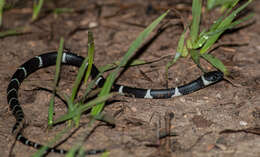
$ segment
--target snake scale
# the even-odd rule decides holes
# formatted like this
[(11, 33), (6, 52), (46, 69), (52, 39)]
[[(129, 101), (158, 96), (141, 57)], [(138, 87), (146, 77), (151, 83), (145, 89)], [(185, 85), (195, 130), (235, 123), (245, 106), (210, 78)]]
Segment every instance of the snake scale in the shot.
[[(17, 121), (13, 127), (12, 132), (16, 135), (16, 139), (22, 143), (29, 146), (33, 147), (38, 149), (44, 146), (35, 142), (31, 141), (22, 135), (22, 129), (24, 121), (24, 113), (20, 104), (18, 100), (18, 91), (19, 87), (24, 79), (31, 74), (39, 69), (54, 65), (56, 64), (57, 52), (53, 51), (32, 58), (20, 66), (13, 75), (8, 86), (7, 91), (7, 100), (11, 111)], [(123, 95), (130, 95), (139, 98), (163, 99), (172, 98), (178, 96), (185, 95), (194, 92), (223, 80), (223, 73), (219, 71), (213, 71), (204, 74), (195, 80), (189, 83), (175, 88), (163, 89), (148, 89), (136, 88), (115, 84), (113, 86), (112, 91), (118, 92)], [(64, 49), (62, 60), (62, 64), (80, 67), (83, 62), (84, 58)], [(67, 151), (62, 149), (52, 148), (48, 148), (47, 152), (54, 152), (62, 154), (66, 153)], [(88, 150), (84, 153), (87, 155), (95, 154), (105, 152), (105, 148), (100, 150)], [(102, 87), (105, 81), (105, 77), (101, 76), (95, 82), (97, 86)], [(91, 74), (92, 78), (95, 78), (99, 73), (97, 67), (93, 64)]]

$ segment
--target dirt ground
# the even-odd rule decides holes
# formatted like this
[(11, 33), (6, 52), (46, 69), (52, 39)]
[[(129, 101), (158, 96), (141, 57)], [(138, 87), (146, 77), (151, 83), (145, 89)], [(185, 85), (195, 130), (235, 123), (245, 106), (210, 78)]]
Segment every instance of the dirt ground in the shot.
[[(139, 99), (117, 96), (112, 100), (118, 100), (105, 107), (105, 112), (115, 116), (116, 126), (113, 128), (97, 121), (89, 128), (87, 116), (82, 116), (80, 128), (65, 142), (61, 144), (58, 148), (70, 149), (85, 134), (89, 134), (94, 127), (100, 124), (84, 143), (84, 149), (98, 149), (107, 148), (111, 156), (118, 157), (147, 156), (167, 156), (199, 157), (203, 156), (224, 157), (234, 156), (239, 157), (260, 157), (260, 141), (259, 130), (253, 128), (260, 128), (260, 75), (260, 28), (260, 1), (254, 1), (248, 8), (249, 12), (254, 12), (254, 22), (242, 28), (223, 35), (219, 43), (230, 45), (217, 47), (212, 53), (223, 61), (231, 73), (230, 79), (235, 85), (224, 81), (189, 95), (171, 99), (161, 100)], [(163, 23), (167, 21), (169, 26), (162, 32), (146, 47), (140, 50), (138, 58), (147, 61), (161, 59), (160, 61), (146, 65), (128, 68), (118, 79), (117, 83), (131, 86), (147, 88), (165, 88), (164, 67), (176, 52), (178, 38), (183, 30), (177, 11), (185, 21), (191, 18), (191, 6), (190, 1), (165, 1), (134, 0), (122, 1), (117, 0), (107, 1), (103, 0), (73, 1), (66, 1), (46, 4), (39, 20), (29, 25), (29, 33), (17, 36), (13, 36), (0, 39), (0, 88), (1, 92), (0, 101), (0, 156), (6, 156), (10, 155), (14, 157), (29, 156), (37, 151), (16, 141), (13, 148), (14, 139), (11, 130), (15, 120), (8, 107), (6, 99), (6, 91), (9, 80), (19, 65), (36, 55), (58, 48), (60, 37), (64, 36), (66, 47), (78, 54), (86, 57), (87, 37), (88, 28), (92, 28), (95, 40), (95, 65), (101, 66), (120, 59), (124, 54), (131, 43), (144, 28), (167, 8), (171, 8), (172, 12)], [(19, 98), (25, 113), (28, 124), (24, 131), (24, 135), (34, 141), (45, 144), (64, 128), (66, 124), (56, 125), (53, 129), (47, 130), (47, 121), (48, 105), (51, 94), (47, 92), (32, 90), (38, 87), (51, 88), (54, 75), (54, 68), (50, 67), (36, 72), (29, 76), (23, 83), (19, 92)], [(180, 59), (169, 71), (169, 87), (174, 87), (189, 82), (202, 74), (190, 59)], [(4, 29), (19, 27), (27, 24), (31, 17), (32, 4), (29, 2), (20, 4), (15, 8), (4, 13)], [(63, 66), (60, 87), (64, 93), (69, 93), (78, 68)], [(55, 7), (72, 8), (77, 10), (73, 13), (66, 13), (56, 16), (49, 10)], [(217, 15), (217, 10), (203, 16), (203, 26), (208, 26)], [(66, 106), (58, 99), (55, 108), (55, 118), (66, 111)], [(157, 135), (159, 131), (165, 133), (169, 124), (171, 132), (177, 136), (168, 136), (158, 141)], [(240, 131), (219, 134), (225, 129), (240, 130)], [(214, 69), (203, 62), (204, 67), (209, 71)], [(170, 121), (168, 113), (174, 113), (174, 118)], [(47, 156), (61, 156), (51, 153)], [(155, 36), (155, 31), (149, 39)]]

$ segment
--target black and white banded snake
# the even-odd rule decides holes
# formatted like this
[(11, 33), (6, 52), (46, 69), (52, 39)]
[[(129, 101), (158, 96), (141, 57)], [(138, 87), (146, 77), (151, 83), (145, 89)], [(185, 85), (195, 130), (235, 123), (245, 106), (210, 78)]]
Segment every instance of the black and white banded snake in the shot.
[[(18, 100), (18, 91), (19, 87), (24, 79), (29, 75), (39, 69), (46, 67), (51, 66), (56, 64), (57, 52), (53, 51), (32, 58), (20, 66), (13, 75), (8, 86), (7, 91), (7, 100), (13, 115), (15, 116), (16, 122), (13, 128), (12, 132), (16, 135), (16, 139), (24, 144), (38, 149), (42, 147), (42, 145), (35, 142), (31, 141), (22, 135), (21, 127), (23, 127), (24, 119), (24, 113), (20, 104)], [(112, 91), (118, 92), (124, 95), (124, 94), (133, 96), (137, 98), (165, 99), (188, 94), (196, 91), (223, 80), (223, 73), (219, 71), (213, 71), (204, 74), (195, 80), (189, 83), (175, 88), (163, 89), (146, 89), (129, 87), (121, 85), (115, 84), (113, 86)], [(84, 59), (83, 57), (77, 55), (67, 51), (68, 50), (64, 50), (62, 58), (62, 64), (75, 66), (80, 67)], [(68, 151), (61, 149), (53, 148), (49, 148), (47, 152), (54, 152), (62, 154), (66, 153)], [(104, 77), (100, 76), (96, 81), (96, 86), (102, 87), (105, 81)], [(93, 64), (91, 74), (92, 78), (95, 78), (99, 73), (99, 72), (95, 65)], [(100, 153), (106, 150), (88, 150), (85, 155), (95, 154)]]

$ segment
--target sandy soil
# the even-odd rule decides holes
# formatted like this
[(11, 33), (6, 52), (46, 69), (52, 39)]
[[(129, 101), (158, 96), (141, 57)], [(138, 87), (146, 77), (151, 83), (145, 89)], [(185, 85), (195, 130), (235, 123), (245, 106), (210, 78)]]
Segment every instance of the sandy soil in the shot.
[[(98, 126), (84, 144), (85, 149), (97, 149), (108, 148), (111, 156), (143, 156), (172, 156), (195, 157), (208, 156), (215, 157), (219, 156), (224, 157), (234, 156), (239, 157), (260, 157), (260, 140), (259, 133), (248, 130), (221, 134), (220, 132), (227, 129), (240, 130), (260, 127), (260, 66), (260, 28), (260, 1), (254, 1), (247, 9), (255, 14), (254, 18), (255, 22), (243, 28), (223, 35), (219, 43), (227, 43), (234, 46), (222, 46), (216, 49), (211, 53), (223, 61), (231, 73), (231, 80), (236, 86), (224, 81), (189, 95), (173, 99), (161, 100), (151, 100), (130, 98), (118, 96), (113, 100), (119, 100), (107, 106), (104, 111), (111, 114), (119, 113), (116, 117), (116, 127), (112, 128), (106, 125)], [(114, 0), (110, 1), (93, 0), (83, 1), (77, 1), (60, 1), (55, 4), (47, 3), (40, 19), (29, 26), (30, 33), (0, 39), (0, 88), (1, 92), (0, 101), (0, 156), (6, 156), (10, 153), (12, 157), (30, 156), (37, 150), (16, 142), (13, 148), (14, 138), (10, 131), (16, 121), (8, 108), (6, 97), (6, 89), (9, 81), (16, 68), (30, 58), (48, 51), (57, 49), (60, 37), (65, 37), (65, 46), (78, 54), (86, 56), (87, 34), (89, 27), (96, 25), (93, 29), (96, 49), (95, 58), (95, 64), (101, 66), (120, 59), (124, 54), (131, 43), (144, 28), (167, 8), (176, 9), (186, 19), (190, 19), (191, 3), (180, 3), (176, 1), (155, 1), (151, 3), (147, 0), (143, 1), (139, 0), (125, 1)], [(132, 86), (148, 88), (165, 88), (164, 67), (175, 53), (178, 39), (183, 29), (180, 23), (180, 17), (173, 11), (164, 22), (168, 21), (171, 25), (153, 40), (149, 46), (140, 50), (138, 58), (148, 61), (157, 59), (166, 56), (158, 62), (141, 66), (128, 68), (118, 79), (118, 83)], [(23, 83), (20, 89), (19, 98), (25, 113), (28, 124), (24, 131), (24, 135), (35, 141), (44, 144), (65, 127), (64, 123), (47, 131), (47, 115), (50, 93), (42, 91), (32, 91), (38, 87), (50, 88), (54, 75), (54, 68), (50, 67), (36, 72), (29, 76)], [(198, 68), (188, 59), (182, 59), (169, 70), (169, 86), (172, 87), (187, 83), (202, 74)], [(4, 13), (4, 29), (27, 25), (31, 17), (31, 3), (22, 4)], [(82, 134), (88, 134), (100, 122), (95, 122), (92, 127), (87, 126), (89, 119), (83, 115), (80, 128), (65, 142), (59, 148), (69, 149), (79, 140)], [(63, 92), (69, 94), (72, 84), (77, 72), (76, 68), (63, 66), (60, 86)], [(165, 131), (165, 123), (169, 112), (174, 113), (174, 117), (170, 124), (171, 131), (177, 135), (157, 140), (157, 130)], [(75, 8), (77, 12), (62, 14), (56, 17), (48, 10), (55, 7)], [(58, 99), (55, 108), (55, 118), (66, 111), (66, 106)], [(217, 14), (217, 10), (205, 15), (203, 25), (207, 26)], [(209, 65), (203, 62), (204, 67), (208, 70), (214, 70)], [(61, 156), (51, 153), (47, 156)], [(154, 9), (148, 9), (149, 3)], [(156, 35), (155, 31), (150, 37)]]

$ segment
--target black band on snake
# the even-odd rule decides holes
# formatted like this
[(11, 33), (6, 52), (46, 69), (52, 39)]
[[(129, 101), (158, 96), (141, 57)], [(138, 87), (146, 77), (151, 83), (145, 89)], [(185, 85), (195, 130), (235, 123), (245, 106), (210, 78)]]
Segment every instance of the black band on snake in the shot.
[[(24, 120), (24, 113), (20, 104), (18, 100), (18, 90), (20, 85), (25, 78), (32, 73), (39, 69), (46, 67), (51, 66), (56, 64), (57, 53), (58, 52), (54, 51), (37, 56), (29, 60), (19, 67), (12, 77), (8, 86), (7, 91), (7, 100), (13, 115), (15, 116), (16, 122), (13, 128), (12, 132), (17, 134), (17, 140), (24, 144), (38, 149), (42, 147), (42, 145), (31, 141), (22, 135), (20, 128), (24, 127), (23, 126)], [(189, 83), (175, 88), (163, 89), (146, 89), (129, 87), (121, 85), (114, 84), (112, 90), (118, 92), (123, 95), (130, 95), (139, 98), (163, 99), (172, 98), (178, 96), (185, 95), (196, 91), (223, 80), (223, 73), (219, 71), (214, 71), (206, 73), (197, 79)], [(84, 58), (68, 51), (64, 50), (62, 58), (62, 64), (75, 66), (80, 67), (83, 62)], [(54, 148), (49, 148), (47, 152), (54, 152), (63, 154), (67, 152), (66, 150)], [(92, 78), (95, 78), (99, 73), (97, 67), (93, 64), (91, 74)], [(102, 87), (106, 79), (102, 76), (97, 79), (96, 84), (97, 86)], [(90, 150), (85, 152), (88, 154), (95, 154), (100, 153), (106, 150)]]

